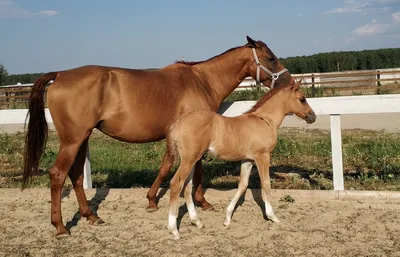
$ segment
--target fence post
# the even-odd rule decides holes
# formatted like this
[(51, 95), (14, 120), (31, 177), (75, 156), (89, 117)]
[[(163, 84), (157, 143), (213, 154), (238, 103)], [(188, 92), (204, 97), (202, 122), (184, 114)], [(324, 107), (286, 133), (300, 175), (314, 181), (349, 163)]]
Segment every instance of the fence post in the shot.
[(88, 146), (84, 167), (84, 178), (83, 185), (84, 189), (88, 189), (92, 188), (91, 168), (90, 165), (90, 157), (89, 148)]
[(380, 72), (378, 69), (376, 75), (377, 82), (376, 83), (378, 84), (376, 84), (378, 88), (381, 84), (380, 81)]
[(312, 97), (315, 97), (315, 87), (314, 80), (315, 82), (314, 74), (311, 74), (312, 89)]
[(330, 114), (331, 136), (331, 140), (332, 158), (333, 178), (333, 182), (334, 190), (344, 190), (343, 168), (342, 157), (342, 148), (341, 127), (340, 114)]

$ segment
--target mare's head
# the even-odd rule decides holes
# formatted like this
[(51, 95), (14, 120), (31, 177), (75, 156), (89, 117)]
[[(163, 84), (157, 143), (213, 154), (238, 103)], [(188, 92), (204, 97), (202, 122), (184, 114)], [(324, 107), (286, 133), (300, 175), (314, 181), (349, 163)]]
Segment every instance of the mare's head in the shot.
[(299, 89), (301, 83), (301, 79), (299, 82), (292, 83), (289, 87), (282, 90), (282, 91), (286, 91), (289, 95), (286, 104), (288, 113), (292, 113), (304, 120), (309, 124), (314, 123), (316, 119), (316, 115), (313, 110), (309, 105), (307, 101), (305, 96)]
[(246, 45), (251, 53), (252, 56), (250, 64), (249, 72), (251, 77), (257, 81), (257, 83), (262, 83), (271, 89), (276, 86), (288, 84), (294, 82), (294, 80), (291, 75), (281, 63), (275, 55), (264, 42), (260, 41), (255, 41), (248, 36), (247, 38), (248, 43)]

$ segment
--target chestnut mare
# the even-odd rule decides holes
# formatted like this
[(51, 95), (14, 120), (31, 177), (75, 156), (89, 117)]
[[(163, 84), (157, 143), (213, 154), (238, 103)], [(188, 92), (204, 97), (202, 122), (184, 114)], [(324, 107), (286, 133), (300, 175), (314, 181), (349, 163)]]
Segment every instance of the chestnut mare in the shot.
[(194, 110), (183, 115), (172, 125), (167, 137), (168, 152), (180, 156), (180, 165), (170, 183), (170, 204), (168, 224), (168, 228), (176, 240), (180, 238), (177, 223), (178, 203), (180, 193), (184, 188), (184, 196), (190, 220), (195, 225), (200, 228), (203, 226), (198, 217), (192, 198), (192, 182), (193, 172), (192, 168), (207, 150), (217, 158), (228, 161), (242, 160), (240, 179), (238, 190), (227, 209), (225, 225), (230, 225), (232, 214), (238, 200), (247, 188), (251, 169), (254, 161), (257, 166), (261, 183), (263, 200), (265, 204), (266, 216), (274, 222), (280, 222), (274, 212), (269, 199), (271, 188), (269, 171), (270, 163), (270, 155), (277, 142), (277, 131), (286, 115), (292, 113), (309, 123), (313, 123), (316, 119), (316, 115), (307, 102), (303, 93), (298, 90), (300, 82), (278, 87), (267, 93), (246, 113), (236, 117), (226, 117), (208, 110)]
[[(76, 194), (81, 216), (87, 218), (92, 225), (104, 222), (90, 210), (83, 187), (83, 171), (89, 138), (94, 127), (115, 139), (132, 143), (143, 143), (165, 139), (167, 127), (183, 114), (194, 109), (205, 109), (216, 112), (220, 104), (246, 77), (250, 76), (270, 87), (282, 75), (276, 83), (289, 83), (292, 79), (291, 75), (265, 43), (247, 37), (248, 44), (233, 48), (219, 55), (202, 62), (179, 62), (157, 70), (137, 70), (114, 67), (94, 66), (85, 66), (68, 70), (48, 73), (38, 78), (32, 88), (29, 103), (29, 120), (25, 146), (23, 184), (24, 189), (31, 181), (32, 174), (37, 174), (40, 159), (46, 144), (48, 129), (44, 109), (44, 89), (50, 80), (54, 80), (47, 92), (47, 103), (59, 138), (60, 148), (54, 164), (50, 170), (51, 190), (51, 223), (56, 227), (56, 238), (70, 235), (62, 222), (61, 207), (61, 191), (67, 176), (71, 179)], [(148, 210), (153, 211), (157, 209), (156, 194), (162, 182), (170, 170), (174, 161), (166, 151), (159, 173), (147, 195), (149, 201)], [(197, 161), (194, 182), (196, 189), (195, 201), (204, 209), (211, 209), (212, 205), (205, 200), (201, 184), (202, 174), (201, 161)]]

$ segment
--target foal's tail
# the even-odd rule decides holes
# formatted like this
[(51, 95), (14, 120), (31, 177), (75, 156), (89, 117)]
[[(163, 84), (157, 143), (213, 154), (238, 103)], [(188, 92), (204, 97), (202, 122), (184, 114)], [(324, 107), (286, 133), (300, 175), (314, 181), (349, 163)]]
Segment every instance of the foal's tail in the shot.
[(49, 81), (55, 79), (58, 73), (59, 72), (51, 72), (46, 74), (45, 74), (38, 78), (32, 87), (29, 99), (29, 108), (26, 120), (29, 117), (28, 129), (25, 141), (24, 160), (24, 165), (22, 189), (26, 188), (30, 183), (33, 175), (38, 173), (39, 162), (45, 148), (48, 134), (48, 127), (45, 116), (44, 90)]
[(179, 157), (179, 154), (177, 148), (177, 144), (174, 133), (175, 132), (174, 129), (176, 125), (176, 123), (174, 123), (166, 130), (168, 131), (166, 137), (167, 152), (169, 156), (169, 157), (172, 161), (174, 164), (177, 160), (177, 157)]

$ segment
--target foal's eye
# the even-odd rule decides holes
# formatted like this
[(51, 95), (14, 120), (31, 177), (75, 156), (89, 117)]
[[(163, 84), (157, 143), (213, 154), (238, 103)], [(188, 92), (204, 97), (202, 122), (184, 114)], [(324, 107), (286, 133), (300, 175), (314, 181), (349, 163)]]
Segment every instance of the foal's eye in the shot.
[(303, 97), (299, 99), (301, 103), (305, 103), (306, 101), (305, 97)]

